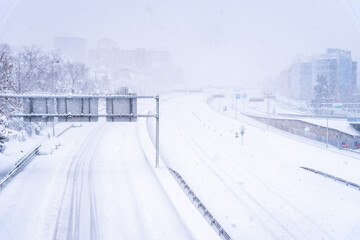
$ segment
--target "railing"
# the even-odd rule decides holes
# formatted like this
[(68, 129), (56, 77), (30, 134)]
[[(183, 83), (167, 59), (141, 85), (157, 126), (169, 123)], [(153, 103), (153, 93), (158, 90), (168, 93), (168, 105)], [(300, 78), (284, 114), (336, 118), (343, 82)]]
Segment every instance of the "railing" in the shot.
[(327, 173), (310, 168), (306, 167), (300, 167), (306, 170), (323, 176), (334, 180), (342, 183), (346, 185), (347, 186), (353, 187), (358, 189), (359, 191), (360, 189), (360, 185), (346, 180), (335, 176)]
[(39, 145), (30, 151), (21, 158), (15, 165), (14, 169), (11, 170), (0, 182), (0, 190), (8, 183), (10, 182), (12, 178), (16, 176), (20, 171), (23, 168), (31, 161), (38, 152), (41, 145)]
[(63, 130), (55, 136), (58, 137), (65, 133), (66, 132), (70, 129), (73, 128), (80, 127), (83, 125), (77, 126), (76, 126), (73, 124)]
[(212, 215), (206, 208), (204, 205), (191, 189), (186, 183), (179, 173), (174, 170), (170, 168), (168, 168), (177, 181), (179, 185), (180, 185), (187, 196), (202, 215), (205, 219), (219, 236), (221, 239), (226, 240), (231, 240), (231, 238), (227, 233)]

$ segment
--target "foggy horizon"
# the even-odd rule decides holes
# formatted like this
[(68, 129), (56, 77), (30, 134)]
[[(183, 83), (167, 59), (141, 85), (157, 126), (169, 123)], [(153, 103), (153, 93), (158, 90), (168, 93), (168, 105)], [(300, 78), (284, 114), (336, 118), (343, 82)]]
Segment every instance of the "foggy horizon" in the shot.
[(83, 37), (87, 39), (88, 49), (94, 48), (100, 38), (108, 38), (117, 42), (120, 49), (135, 49), (139, 48), (156, 49), (164, 49), (170, 51), (175, 61), (175, 65), (183, 70), (188, 83), (198, 83), (199, 85), (250, 86), (265, 82), (274, 77), (295, 62), (298, 56), (312, 56), (321, 54), (328, 48), (338, 48), (350, 50), (354, 60), (359, 60), (360, 56), (360, 17), (360, 4), (353, 0), (345, 1), (328, 0), (316, 1), (248, 1), (187, 1), (177, 2), (155, 1), (81, 1), (7, 1), (0, 2), (0, 40), (13, 46), (28, 46), (34, 44), (48, 50), (53, 50), (53, 37), (68, 36)]

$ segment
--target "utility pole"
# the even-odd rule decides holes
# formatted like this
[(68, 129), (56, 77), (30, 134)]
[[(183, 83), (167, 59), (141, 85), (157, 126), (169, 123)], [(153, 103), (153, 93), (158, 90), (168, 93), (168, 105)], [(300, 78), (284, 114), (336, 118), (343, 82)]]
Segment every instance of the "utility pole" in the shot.
[(155, 168), (158, 168), (159, 166), (159, 150), (160, 146), (159, 137), (159, 119), (160, 115), (159, 102), (159, 95), (158, 95), (155, 97), (156, 101), (156, 161)]
[(328, 124), (328, 116), (327, 114), (326, 121), (326, 148), (328, 148), (328, 136), (329, 134), (328, 127), (329, 129)]
[(265, 93), (265, 97), (267, 100), (267, 122), (266, 120), (267, 126), (267, 132), (269, 129), (269, 110), (270, 106), (269, 101), (269, 96), (272, 94), (268, 92)]
[(330, 105), (329, 101), (333, 101), (335, 99), (333, 98), (327, 98), (327, 100), (324, 96), (322, 99), (322, 100), (327, 103), (326, 110), (326, 148), (328, 148), (329, 136), (329, 125), (328, 127), (329, 113), (328, 115), (329, 111), (329, 103)]
[(238, 111), (238, 103), (237, 105), (238, 101), (238, 93), (236, 93), (235, 96), (235, 106), (236, 104), (235, 111), (235, 119), (237, 119)]

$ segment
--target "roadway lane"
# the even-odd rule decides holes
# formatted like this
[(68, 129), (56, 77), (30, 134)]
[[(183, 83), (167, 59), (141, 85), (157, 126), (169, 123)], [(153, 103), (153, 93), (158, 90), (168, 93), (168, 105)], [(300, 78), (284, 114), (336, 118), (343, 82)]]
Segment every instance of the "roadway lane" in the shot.
[[(357, 239), (359, 235), (360, 199), (359, 192), (336, 182), (304, 171), (300, 166), (309, 166), (342, 176), (340, 173), (357, 183), (359, 182), (358, 171), (360, 167), (360, 160), (345, 156), (300, 142), (258, 127), (229, 118), (214, 111), (206, 103), (206, 98), (198, 93), (172, 99), (162, 104), (161, 111), (161, 138), (167, 141), (161, 141), (161, 156), (168, 166), (179, 172), (218, 221), (234, 239)], [(246, 127), (243, 146), (239, 138), (235, 138), (235, 133), (240, 130), (242, 124)]]
[(61, 137), (62, 147), (52, 155), (38, 157), (4, 189), (0, 193), (0, 239), (189, 239), (193, 238), (178, 215), (144, 156), (137, 137), (136, 123), (100, 123), (85, 124), (82, 128), (72, 129)]

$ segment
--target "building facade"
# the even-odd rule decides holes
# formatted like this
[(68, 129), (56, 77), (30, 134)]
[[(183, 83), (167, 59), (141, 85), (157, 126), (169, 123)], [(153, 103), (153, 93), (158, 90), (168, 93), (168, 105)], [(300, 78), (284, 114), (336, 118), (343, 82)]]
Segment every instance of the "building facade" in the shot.
[(87, 54), (87, 42), (85, 38), (79, 37), (66, 36), (62, 37), (56, 37), (52, 40), (54, 40), (54, 47), (55, 51), (62, 55), (64, 55), (70, 59), (71, 61), (84, 63), (86, 62)]
[(140, 86), (163, 84), (171, 85), (182, 80), (182, 73), (180, 69), (175, 68), (172, 56), (170, 52), (165, 50), (149, 49), (142, 48), (134, 49), (123, 49), (119, 48), (116, 42), (109, 39), (100, 39), (96, 48), (89, 51), (89, 64), (90, 68), (105, 71), (109, 74), (114, 81), (121, 82), (122, 86), (131, 86), (133, 85)]
[(300, 100), (307, 100), (311, 97), (312, 85), (312, 64), (310, 63), (297, 63), (292, 65), (289, 69), (288, 80), (289, 91), (290, 96)]
[(328, 83), (329, 93), (332, 98), (337, 102), (346, 101), (349, 97), (357, 88), (357, 62), (352, 60), (350, 51), (341, 49), (328, 48), (326, 52), (315, 59), (311, 61), (292, 64), (288, 70), (288, 95), (296, 99), (301, 100), (309, 101), (315, 96), (314, 88), (317, 83), (317, 78), (321, 75), (326, 77)]

